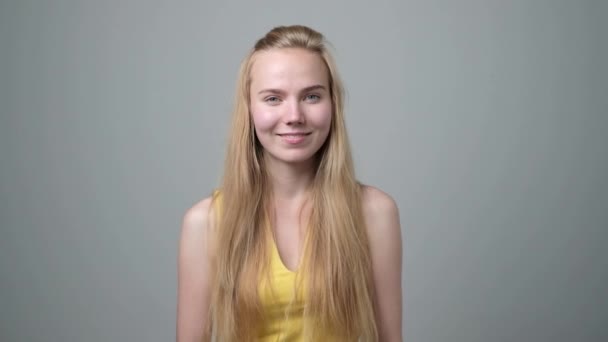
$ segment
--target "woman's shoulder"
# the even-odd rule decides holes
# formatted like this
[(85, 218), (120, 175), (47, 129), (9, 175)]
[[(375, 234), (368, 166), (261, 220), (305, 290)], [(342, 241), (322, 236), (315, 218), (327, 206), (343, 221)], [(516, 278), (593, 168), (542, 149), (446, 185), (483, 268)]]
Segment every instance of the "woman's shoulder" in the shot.
[(400, 222), (398, 206), (393, 198), (387, 193), (374, 186), (366, 185), (362, 185), (362, 209), (369, 237), (371, 241), (379, 241), (381, 246), (386, 243), (385, 239), (396, 238), (400, 238)]
[(376, 187), (362, 184), (361, 186), (362, 200), (362, 207), (364, 215), (374, 217), (378, 216), (391, 215), (398, 213), (397, 205), (394, 199), (387, 193)]
[(186, 210), (182, 218), (181, 235), (182, 244), (189, 245), (196, 241), (209, 243), (211, 239), (210, 233), (215, 224), (217, 215), (219, 192), (215, 191), (211, 196), (201, 199)]
[(216, 202), (219, 196), (219, 192), (215, 190), (212, 195), (202, 199), (197, 202), (187, 209), (183, 217), (183, 222), (185, 226), (191, 227), (195, 227), (208, 226), (209, 221), (215, 219), (216, 213)]

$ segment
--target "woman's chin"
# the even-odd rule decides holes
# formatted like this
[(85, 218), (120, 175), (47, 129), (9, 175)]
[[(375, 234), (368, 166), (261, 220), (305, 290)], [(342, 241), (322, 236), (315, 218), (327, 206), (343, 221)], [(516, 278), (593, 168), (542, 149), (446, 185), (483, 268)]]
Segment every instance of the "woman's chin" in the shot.
[(273, 155), (268, 159), (271, 159), (271, 163), (276, 163), (287, 164), (296, 166), (297, 165), (304, 165), (312, 163), (314, 160), (314, 153), (287, 153), (285, 154), (277, 155)]

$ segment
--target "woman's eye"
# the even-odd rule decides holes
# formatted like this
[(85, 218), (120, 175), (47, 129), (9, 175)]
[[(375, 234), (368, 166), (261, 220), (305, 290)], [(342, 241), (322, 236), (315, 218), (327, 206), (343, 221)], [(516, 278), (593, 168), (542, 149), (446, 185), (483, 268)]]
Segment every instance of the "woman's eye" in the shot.
[(319, 100), (320, 100), (320, 96), (319, 96), (315, 94), (310, 94), (306, 96), (305, 99), (310, 102), (315, 102)]
[(275, 96), (271, 96), (264, 99), (266, 100), (263, 101), (270, 103), (277, 103), (281, 100), (277, 97)]

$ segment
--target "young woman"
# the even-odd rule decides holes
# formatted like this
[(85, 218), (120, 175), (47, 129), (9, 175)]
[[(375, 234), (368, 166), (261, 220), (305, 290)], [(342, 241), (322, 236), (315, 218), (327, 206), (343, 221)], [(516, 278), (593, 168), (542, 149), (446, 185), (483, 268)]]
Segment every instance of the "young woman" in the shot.
[(257, 42), (241, 66), (223, 180), (220, 189), (188, 210), (183, 219), (179, 250), (177, 340), (181, 342), (216, 340), (223, 341), (401, 341), (402, 298), (401, 291), (401, 238), (398, 211), (394, 201), (385, 193), (373, 187), (360, 184), (355, 178), (343, 114), (343, 89), (333, 60), (320, 33), (303, 26), (276, 27)]

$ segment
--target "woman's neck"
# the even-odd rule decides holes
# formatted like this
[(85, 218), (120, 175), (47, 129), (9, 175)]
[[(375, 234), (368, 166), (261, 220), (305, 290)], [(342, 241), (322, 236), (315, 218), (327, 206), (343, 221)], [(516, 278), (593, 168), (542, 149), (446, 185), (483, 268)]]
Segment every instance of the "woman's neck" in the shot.
[(311, 185), (314, 177), (314, 169), (313, 160), (300, 163), (288, 163), (267, 158), (266, 165), (275, 201), (294, 201), (304, 200)]

